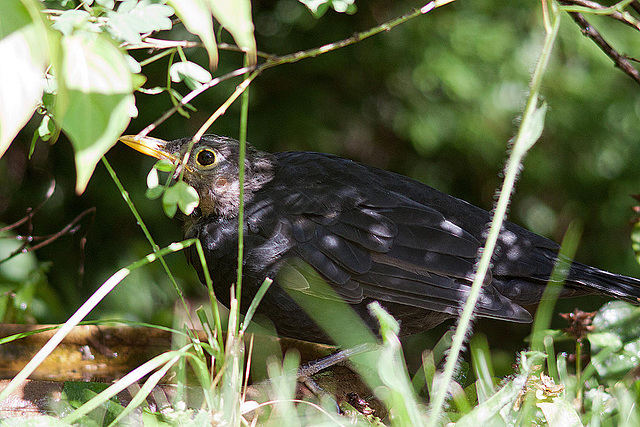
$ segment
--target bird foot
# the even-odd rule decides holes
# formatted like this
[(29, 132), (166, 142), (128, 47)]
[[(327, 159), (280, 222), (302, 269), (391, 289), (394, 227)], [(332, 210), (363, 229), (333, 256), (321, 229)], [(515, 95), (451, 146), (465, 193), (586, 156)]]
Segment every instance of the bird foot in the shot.
[(352, 348), (338, 351), (329, 355), (313, 361), (301, 366), (298, 370), (298, 382), (304, 382), (312, 376), (335, 365), (343, 365), (352, 357), (375, 349), (376, 345), (372, 343), (364, 343)]

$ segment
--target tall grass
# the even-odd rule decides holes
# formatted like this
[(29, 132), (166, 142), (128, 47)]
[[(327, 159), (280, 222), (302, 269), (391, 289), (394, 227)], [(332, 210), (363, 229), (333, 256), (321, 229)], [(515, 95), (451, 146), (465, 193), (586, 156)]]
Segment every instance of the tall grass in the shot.
[[(640, 355), (640, 308), (618, 302), (605, 305), (593, 318), (593, 330), (581, 337), (573, 337), (562, 331), (548, 329), (564, 268), (558, 266), (547, 289), (547, 297), (537, 309), (529, 348), (521, 350), (513, 373), (505, 378), (495, 378), (491, 349), (481, 335), (475, 336), (469, 344), (474, 381), (455, 376), (463, 349), (467, 343), (474, 309), (509, 202), (524, 157), (542, 133), (546, 108), (539, 100), (542, 79), (553, 48), (560, 22), (560, 15), (555, 2), (543, 1), (546, 36), (539, 60), (532, 76), (528, 101), (505, 170), (505, 177), (471, 293), (455, 330), (447, 334), (435, 348), (424, 352), (420, 369), (413, 375), (408, 371), (398, 337), (399, 325), (378, 303), (369, 308), (380, 324), (380, 340), (373, 336), (346, 305), (332, 325), (315, 302), (302, 298), (298, 301), (344, 347), (365, 341), (373, 345), (374, 351), (360, 354), (353, 360), (354, 366), (386, 408), (388, 416), (383, 422), (397, 426), (433, 426), (454, 423), (459, 426), (498, 425), (604, 426), (609, 425), (639, 425), (640, 385), (636, 368)], [(200, 241), (191, 240), (175, 243), (161, 249), (154, 241), (115, 172), (105, 159), (104, 163), (151, 245), (152, 253), (117, 272), (101, 286), (0, 394), (0, 400), (6, 399), (68, 333), (130, 272), (157, 260), (164, 266), (186, 308), (186, 303), (162, 257), (195, 244), (201, 261), (211, 302), (211, 315), (199, 309), (198, 316), (208, 339), (201, 342), (188, 326), (178, 325), (174, 332), (188, 339), (176, 348), (156, 357), (135, 369), (123, 378), (62, 414), (62, 422), (69, 424), (119, 425), (138, 419), (154, 425), (315, 425), (380, 425), (381, 420), (374, 415), (364, 416), (344, 408), (341, 414), (329, 398), (314, 402), (297, 400), (295, 396), (299, 359), (296, 353), (287, 353), (282, 361), (272, 360), (268, 366), (267, 400), (259, 403), (247, 401), (248, 368), (245, 364), (245, 338), (248, 325), (260, 300), (272, 282), (266, 280), (243, 319), (239, 310), (242, 281), (242, 234), (243, 200), (241, 196), (239, 223), (240, 234), (237, 282), (230, 302), (230, 316), (225, 329), (217, 309), (217, 302)], [(156, 414), (144, 405), (156, 386), (169, 372), (185, 370), (186, 365), (197, 383), (189, 383), (186, 375), (178, 375), (177, 386), (180, 391), (168, 410)], [(248, 118), (249, 84), (258, 74), (254, 73), (246, 77), (233, 99), (241, 95), (240, 146), (240, 170), (243, 171)], [(571, 226), (562, 246), (562, 253), (571, 258), (579, 238), (579, 226)], [(119, 392), (132, 387), (136, 389), (132, 400), (125, 408), (112, 400)], [(349, 324), (352, 329), (345, 337), (330, 329)], [(567, 342), (573, 343), (574, 354), (555, 351)], [(310, 57), (342, 46), (337, 44), (322, 51), (306, 53)], [(298, 55), (269, 66), (303, 59)], [(429, 400), (422, 399), (421, 390), (425, 390)], [(412, 16), (428, 11), (426, 6)], [(583, 367), (582, 354), (589, 356)], [(411, 19), (403, 17), (395, 26)], [(379, 32), (392, 27), (379, 26)]]

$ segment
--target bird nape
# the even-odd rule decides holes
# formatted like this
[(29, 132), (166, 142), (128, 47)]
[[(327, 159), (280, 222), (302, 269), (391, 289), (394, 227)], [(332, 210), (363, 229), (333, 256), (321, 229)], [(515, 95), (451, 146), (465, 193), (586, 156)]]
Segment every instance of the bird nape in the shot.
[[(335, 310), (347, 303), (373, 332), (379, 327), (366, 306), (376, 300), (401, 323), (401, 334), (411, 334), (427, 330), (460, 313), (471, 287), (476, 259), (490, 219), (489, 212), (406, 177), (331, 155), (311, 152), (266, 153), (246, 144), (244, 195), (244, 247), (241, 309), (245, 311), (265, 277), (275, 280), (257, 310), (271, 320), (280, 335), (315, 342), (334, 342), (307, 313), (310, 307), (320, 317), (333, 318)], [(237, 273), (239, 189), (239, 142), (233, 139), (214, 135), (206, 135), (185, 156), (191, 137), (167, 142), (158, 139), (123, 136), (121, 140), (142, 153), (170, 161), (184, 168), (184, 180), (196, 189), (200, 198), (199, 207), (185, 219), (185, 238), (200, 238), (216, 294), (221, 302), (229, 301), (231, 284), (235, 283)], [(478, 316), (524, 323), (532, 321), (530, 313), (521, 306), (539, 302), (558, 258), (559, 244), (506, 221), (499, 237), (499, 249), (493, 259), (493, 268), (485, 280), (476, 311)], [(600, 294), (637, 302), (640, 295), (640, 280), (608, 272), (564, 259), (570, 266), (561, 297)], [(204, 281), (202, 266), (193, 246), (187, 250), (187, 258)]]

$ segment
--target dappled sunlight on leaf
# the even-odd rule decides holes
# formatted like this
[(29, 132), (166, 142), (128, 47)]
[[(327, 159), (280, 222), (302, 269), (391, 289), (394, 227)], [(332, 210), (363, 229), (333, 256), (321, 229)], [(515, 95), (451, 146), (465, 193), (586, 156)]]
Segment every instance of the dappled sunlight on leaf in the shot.
[(47, 55), (42, 40), (47, 38), (46, 31), (38, 22), (33, 21), (26, 7), (19, 0), (7, 0), (7, 8), (0, 18), (0, 37), (5, 37), (0, 40), (0, 58), (5, 58), (0, 69), (0, 157), (2, 156), (17, 134), (33, 115), (42, 97), (44, 86), (43, 74), (45, 70)]
[(83, 193), (99, 159), (116, 143), (118, 138), (126, 128), (131, 118), (136, 115), (134, 99), (132, 94), (133, 88), (132, 76), (124, 56), (107, 38), (101, 35), (79, 34), (62, 38), (62, 55), (60, 70), (62, 78), (55, 111), (55, 117), (70, 140), (74, 149), (77, 173), (76, 192)]

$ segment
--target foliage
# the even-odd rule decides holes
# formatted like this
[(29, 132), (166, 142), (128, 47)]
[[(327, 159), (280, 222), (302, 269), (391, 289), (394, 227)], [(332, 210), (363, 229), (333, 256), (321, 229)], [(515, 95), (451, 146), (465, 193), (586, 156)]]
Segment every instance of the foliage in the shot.
[[(175, 112), (203, 124), (195, 135), (205, 132), (255, 80), (255, 102), (251, 122), (268, 130), (257, 114), (270, 109), (284, 93), (289, 102), (275, 110), (292, 119), (270, 143), (334, 151), (352, 152), (383, 167), (401, 159), (414, 176), (431, 179), (445, 187), (453, 184), (452, 171), (463, 171), (472, 188), (493, 194), (480, 176), (494, 176), (512, 130), (509, 123), (525, 102), (527, 77), (541, 48), (540, 25), (549, 32), (559, 11), (555, 2), (543, 2), (542, 23), (532, 20), (531, 5), (494, 4), (458, 6), (420, 24), (407, 22), (425, 10), (365, 27), (374, 29), (322, 47), (280, 57), (256, 51), (258, 43), (272, 51), (297, 52), (307, 30), (342, 20), (327, 14), (317, 22), (300, 13), (299, 4), (282, 0), (273, 8), (251, 12), (248, 0), (232, 4), (216, 0), (120, 1), (46, 1), (47, 10), (34, 0), (5, 0), (0, 7), (0, 56), (16, 59), (0, 70), (0, 155), (6, 151), (36, 110), (40, 121), (28, 128), (35, 131), (30, 152), (36, 150), (36, 138), (53, 144), (62, 131), (73, 146), (77, 175), (75, 191), (84, 192), (97, 164), (137, 114), (134, 97), (137, 91), (141, 118), (157, 113), (152, 105), (167, 96)], [(437, 374), (434, 356), (427, 357), (413, 383), (420, 392), (425, 384), (436, 404), (429, 417), (411, 385), (397, 336), (397, 323), (379, 308), (372, 308), (380, 320), (383, 340), (377, 354), (378, 397), (388, 404), (393, 425), (433, 422), (572, 425), (638, 421), (638, 382), (627, 373), (638, 359), (637, 308), (617, 303), (603, 307), (594, 319), (594, 329), (575, 341), (575, 366), (567, 353), (556, 353), (555, 347), (566, 343), (567, 334), (546, 330), (540, 348), (519, 352), (516, 371), (507, 378), (494, 379), (489, 347), (471, 343), (476, 380), (466, 382), (452, 371), (459, 364), (454, 355), (448, 375)], [(616, 186), (619, 178), (628, 184), (636, 148), (630, 144), (638, 133), (636, 101), (626, 96), (630, 89), (601, 61), (599, 52), (576, 42), (576, 28), (554, 27), (559, 32), (558, 57), (551, 59), (542, 89), (536, 71), (521, 125), (525, 148), (512, 147), (520, 157), (542, 136), (530, 157), (530, 185), (544, 188), (561, 180), (592, 192), (602, 179)], [(92, 399), (71, 398), (67, 422), (112, 423), (127, 417), (166, 373), (187, 361), (197, 376), (208, 413), (178, 399), (171, 413), (143, 415), (148, 423), (209, 423), (212, 417), (237, 426), (257, 404), (242, 402), (244, 334), (232, 300), (226, 344), (222, 342), (221, 323), (210, 284), (213, 319), (200, 316), (210, 335), (206, 344), (194, 340), (145, 364)], [(278, 403), (267, 404), (261, 418), (272, 425), (343, 421), (327, 401), (309, 411), (292, 405), (296, 356), (288, 355), (282, 364), (275, 362), (268, 367)], [(104, 164), (149, 241), (154, 253), (140, 259), (147, 250), (139, 249), (131, 266), (112, 275), (63, 327), (56, 341), (93, 309), (122, 279), (158, 258), (175, 288), (180, 289), (163, 256), (193, 242), (160, 249), (107, 160)], [(173, 184), (174, 166), (158, 162), (147, 176), (148, 198), (160, 198), (167, 215), (191, 211), (197, 203), (193, 190), (181, 181)], [(556, 232), (567, 212), (550, 206), (565, 193), (554, 190), (530, 197), (519, 209), (527, 226), (548, 234)], [(302, 78), (294, 78), (278, 66), (332, 51), (401, 24), (397, 31), (371, 41), (370, 48), (354, 47), (347, 56), (311, 61)], [(355, 13), (353, 1), (301, 1), (317, 18), (330, 10)], [(150, 374), (136, 400), (126, 409), (111, 401), (115, 393)], [(18, 259), (40, 274), (36, 280), (22, 278), (24, 295), (46, 285), (31, 253)], [(582, 220), (615, 229), (621, 218), (595, 211)], [(222, 82), (243, 75), (245, 79), (229, 97), (208, 91)], [(174, 11), (186, 30), (198, 36), (201, 42), (186, 41), (172, 18)], [(328, 75), (335, 93), (317, 89), (317, 74)], [(214, 33), (214, 21), (229, 32), (236, 45), (221, 43), (222, 32)], [(416, 152), (434, 157), (434, 167), (427, 170), (417, 162)], [(232, 66), (233, 57), (217, 48), (243, 52), (243, 66)], [(385, 2), (370, 9), (380, 17), (396, 7)], [(363, 65), (364, 79), (351, 78), (353, 62)], [(630, 2), (597, 13), (609, 16), (623, 12)], [(154, 38), (161, 29), (179, 35), (174, 39)], [(517, 159), (507, 179), (513, 184), (521, 159)], [(167, 130), (169, 136), (183, 136), (183, 125)], [(367, 100), (353, 108), (349, 103), (351, 94)], [(266, 145), (266, 132), (255, 132), (257, 142)], [(602, 103), (605, 107), (584, 111), (582, 105)], [(149, 96), (154, 99), (143, 110), (139, 100)], [(363, 141), (382, 141), (385, 134), (390, 143), (367, 145)], [(614, 31), (622, 40), (634, 40), (627, 33)], [(471, 166), (458, 165), (459, 158), (472, 159)], [(356, 416), (354, 423), (380, 422)], [(572, 141), (562, 144), (565, 132), (573, 135)], [(164, 116), (142, 132), (160, 126)], [(572, 162), (578, 173), (565, 175)], [(163, 185), (157, 172), (169, 173)], [(258, 76), (269, 68), (275, 77)], [(297, 85), (304, 86), (305, 96), (298, 96)], [(546, 104), (538, 103), (538, 93), (544, 93)], [(582, 354), (592, 358), (583, 369)], [(55, 343), (43, 347), (42, 358)], [(14, 382), (29, 375), (27, 368)], [(512, 192), (509, 186), (502, 194), (508, 198)], [(597, 137), (606, 143), (585, 142)], [(212, 114), (210, 105), (222, 105)], [(561, 142), (550, 147), (551, 137)], [(245, 120), (240, 134), (248, 132)], [(333, 26), (324, 33), (334, 36)], [(384, 57), (378, 51), (394, 53)]]
[[(49, 9), (41, 13), (40, 4), (35, 0), (9, 0), (3, 4), (0, 53), (5, 57), (17, 58), (3, 67), (0, 109), (2, 120), (0, 138), (0, 155), (4, 153), (21, 128), (40, 106), (46, 114), (46, 126), (39, 127), (39, 136), (46, 140), (59, 128), (68, 136), (74, 148), (77, 173), (76, 191), (80, 194), (84, 191), (97, 163), (114, 144), (128, 125), (131, 118), (136, 116), (133, 93), (146, 80), (140, 75), (141, 65), (123, 51), (122, 47), (140, 47), (146, 34), (171, 29), (174, 10), (169, 5), (133, 0), (118, 2), (111, 0), (80, 3), (83, 9), (72, 7), (71, 2), (49, 2), (61, 9)], [(211, 66), (217, 65), (217, 49), (212, 21), (213, 17), (232, 34), (239, 48), (246, 51), (250, 62), (255, 62), (256, 50), (248, 0), (240, 2), (233, 7), (222, 1), (176, 0), (171, 2), (186, 28), (201, 38), (209, 54)], [(195, 64), (187, 62), (173, 65), (170, 74), (174, 82), (185, 80), (193, 85), (202, 80), (211, 80), (210, 75)]]

